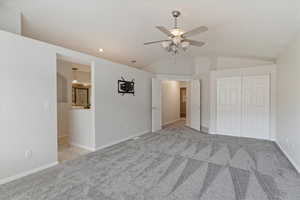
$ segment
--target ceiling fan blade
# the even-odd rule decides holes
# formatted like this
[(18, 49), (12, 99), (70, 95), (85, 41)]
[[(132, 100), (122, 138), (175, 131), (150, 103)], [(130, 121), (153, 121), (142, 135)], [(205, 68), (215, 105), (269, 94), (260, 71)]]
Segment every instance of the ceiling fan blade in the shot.
[(170, 40), (158, 40), (160, 41), (156, 41), (148, 42), (144, 43), (144, 45), (155, 44), (155, 43), (159, 43), (167, 41), (172, 41)]
[(161, 32), (165, 34), (169, 37), (174, 37), (174, 35), (166, 28), (162, 26), (157, 26), (156, 28), (161, 31)]
[(201, 47), (206, 43), (199, 41), (191, 40), (187, 39), (183, 40), (190, 43), (190, 45), (191, 45), (199, 47)]
[(208, 30), (208, 28), (204, 26), (203, 26), (196, 28), (183, 34), (182, 33), (182, 37), (188, 37), (199, 34)]

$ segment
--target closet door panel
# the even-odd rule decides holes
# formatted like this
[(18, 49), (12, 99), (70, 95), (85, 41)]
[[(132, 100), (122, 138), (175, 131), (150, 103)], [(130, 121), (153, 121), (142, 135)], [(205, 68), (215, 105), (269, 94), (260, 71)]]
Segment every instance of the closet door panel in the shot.
[(217, 79), (217, 111), (216, 109), (217, 117), (217, 133), (220, 134), (236, 136), (240, 136), (241, 124), (241, 77), (232, 77), (228, 78), (223, 78)]
[(265, 139), (270, 139), (269, 134), (270, 97), (270, 79), (268, 75), (264, 75), (262, 76), (251, 76), (243, 77), (242, 102), (242, 135), (243, 137), (247, 137)]

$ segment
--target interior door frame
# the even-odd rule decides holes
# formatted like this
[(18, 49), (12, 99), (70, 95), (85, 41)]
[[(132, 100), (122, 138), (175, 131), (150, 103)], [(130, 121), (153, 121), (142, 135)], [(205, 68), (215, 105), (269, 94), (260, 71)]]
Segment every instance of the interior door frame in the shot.
[[(191, 82), (193, 80), (193, 76), (189, 75), (180, 75), (164, 74), (157, 74), (152, 78), (155, 78), (161, 81), (171, 80), (174, 81), (184, 81)], [(187, 119), (186, 124), (188, 126), (189, 126), (188, 121)]]
[[(161, 103), (162, 105), (161, 98), (161, 85), (162, 87), (161, 80), (160, 80), (156, 78), (152, 78), (152, 90), (151, 88), (152, 94), (152, 101), (151, 103), (152, 107), (151, 111), (152, 117), (152, 132), (154, 132), (158, 131), (162, 129), (162, 124)], [(156, 98), (159, 97), (159, 99)]]
[[(192, 79), (194, 80), (190, 81), (190, 92), (191, 90), (190, 98), (191, 96), (189, 103), (190, 101), (190, 109), (191, 107), (190, 114), (190, 122), (189, 127), (200, 132), (201, 132), (202, 123), (201, 122), (202, 113), (201, 104), (202, 106), (201, 97), (201, 80), (199, 79)], [(194, 118), (192, 117), (194, 116)], [(193, 91), (195, 92), (192, 92)], [(193, 121), (192, 119), (193, 118)]]

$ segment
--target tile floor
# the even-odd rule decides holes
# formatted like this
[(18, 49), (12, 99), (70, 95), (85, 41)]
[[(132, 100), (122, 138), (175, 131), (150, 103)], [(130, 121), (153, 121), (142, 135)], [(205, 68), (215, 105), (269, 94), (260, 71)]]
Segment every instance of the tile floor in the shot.
[(58, 158), (59, 162), (62, 162), (68, 160), (73, 160), (81, 156), (82, 155), (89, 153), (90, 151), (74, 146), (73, 146), (66, 144), (60, 144), (58, 148)]

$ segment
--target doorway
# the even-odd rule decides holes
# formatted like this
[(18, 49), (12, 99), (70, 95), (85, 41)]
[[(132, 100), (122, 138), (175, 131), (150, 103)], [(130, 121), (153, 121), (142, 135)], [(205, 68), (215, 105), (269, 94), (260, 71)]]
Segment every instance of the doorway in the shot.
[(186, 95), (186, 91), (188, 83), (188, 82), (184, 81), (168, 80), (165, 80), (161, 81), (161, 114), (162, 118), (161, 119), (161, 123), (163, 127), (179, 122), (182, 124), (186, 124), (186, 114), (187, 106), (186, 99), (187, 99)]
[(169, 78), (163, 79), (153, 78), (152, 81), (152, 131), (155, 132), (161, 130), (163, 126), (165, 126), (181, 120), (180, 105), (180, 88), (186, 88), (185, 107), (186, 112), (185, 113), (184, 123), (185, 125), (194, 129), (200, 132), (201, 123), (201, 119), (200, 92), (200, 80), (190, 80), (184, 79), (180, 80), (170, 80)]
[(59, 59), (57, 59), (57, 127), (58, 157), (58, 161), (61, 162), (74, 159), (82, 155), (90, 152), (90, 150), (86, 147), (85, 142), (89, 135), (89, 129), (91, 129), (92, 125), (89, 115), (91, 115), (91, 87), (92, 89), (91, 80), (91, 68), (90, 66)]
[(180, 90), (180, 117), (181, 119), (185, 119), (186, 117), (186, 109), (187, 111), (186, 105), (187, 107), (186, 102), (186, 98), (187, 100), (186, 93), (186, 88), (181, 87)]

